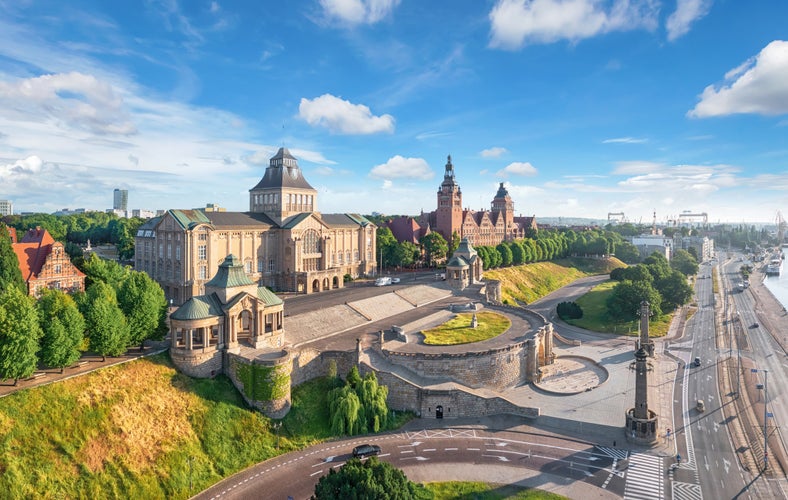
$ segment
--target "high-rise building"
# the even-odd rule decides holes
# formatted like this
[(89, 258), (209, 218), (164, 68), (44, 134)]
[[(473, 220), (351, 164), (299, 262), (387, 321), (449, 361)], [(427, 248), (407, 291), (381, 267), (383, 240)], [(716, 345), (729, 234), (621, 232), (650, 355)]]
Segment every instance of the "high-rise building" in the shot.
[(118, 210), (124, 211), (124, 212), (128, 210), (128, 190), (115, 189), (114, 194), (113, 209), (117, 211)]
[(0, 200), (0, 216), (13, 215), (13, 202), (10, 200)]

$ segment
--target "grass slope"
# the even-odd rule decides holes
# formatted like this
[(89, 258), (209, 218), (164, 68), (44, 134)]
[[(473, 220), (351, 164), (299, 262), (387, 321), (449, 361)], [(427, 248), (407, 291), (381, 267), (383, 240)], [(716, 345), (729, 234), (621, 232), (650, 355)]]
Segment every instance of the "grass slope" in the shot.
[(511, 485), (495, 485), (478, 482), (438, 482), (434, 483), (426, 483), (425, 487), (434, 495), (434, 500), (551, 500), (562, 500), (566, 497), (550, 492)]
[(476, 342), (498, 336), (508, 330), (511, 326), (511, 320), (505, 316), (494, 312), (484, 311), (477, 313), (477, 328), (471, 328), (473, 313), (460, 313), (450, 320), (438, 327), (422, 331), (425, 337), (424, 343), (428, 345), (453, 345)]
[(609, 274), (612, 269), (626, 265), (616, 258), (604, 259), (571, 258), (548, 262), (542, 262), (484, 271), (485, 279), (501, 281), (502, 293), (502, 302), (515, 305), (515, 301), (530, 303), (582, 277), (599, 274)]
[[(291, 410), (279, 430), (274, 429), (272, 421), (258, 412), (248, 409), (228, 378), (193, 379), (177, 372), (166, 355), (158, 355), (101, 370), (46, 386), (21, 391), (0, 399), (0, 491), (3, 498), (186, 498), (225, 477), (250, 465), (288, 451), (299, 449), (332, 437), (328, 425), (326, 395), (332, 383), (323, 377), (294, 388)], [(407, 414), (398, 413), (398, 425), (409, 418)]]

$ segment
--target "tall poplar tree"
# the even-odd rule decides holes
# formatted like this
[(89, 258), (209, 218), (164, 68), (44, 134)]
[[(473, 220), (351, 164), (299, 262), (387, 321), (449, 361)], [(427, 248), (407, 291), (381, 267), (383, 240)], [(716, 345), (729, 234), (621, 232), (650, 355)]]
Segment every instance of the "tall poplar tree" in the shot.
[(0, 222), (0, 292), (6, 289), (10, 286), (15, 286), (20, 289), (24, 294), (27, 291), (24, 279), (21, 273), (17, 257), (13, 250), (10, 237), (7, 226)]
[(0, 380), (13, 379), (15, 386), (19, 379), (29, 377), (35, 370), (37, 366), (37, 352), (39, 348), (38, 342), (41, 335), (34, 299), (28, 296), (15, 286), (10, 286), (0, 293)]
[(130, 271), (128, 278), (123, 281), (117, 295), (119, 305), (127, 319), (130, 333), (129, 345), (139, 345), (142, 350), (145, 339), (162, 339), (167, 329), (166, 321), (167, 307), (167, 301), (161, 287), (146, 274), (138, 271)]

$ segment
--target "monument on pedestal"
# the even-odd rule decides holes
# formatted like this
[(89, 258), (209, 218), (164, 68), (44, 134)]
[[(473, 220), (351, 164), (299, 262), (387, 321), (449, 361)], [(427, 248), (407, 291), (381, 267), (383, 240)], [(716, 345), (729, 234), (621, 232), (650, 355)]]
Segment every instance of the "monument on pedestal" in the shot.
[(635, 388), (635, 406), (626, 412), (626, 435), (628, 440), (640, 444), (651, 444), (657, 441), (657, 414), (648, 407), (648, 368), (647, 358), (649, 354), (645, 346), (651, 346), (651, 352), (653, 357), (653, 344), (648, 337), (648, 326), (649, 304), (645, 300), (641, 305), (641, 328), (640, 347), (635, 353), (635, 369), (636, 373)]

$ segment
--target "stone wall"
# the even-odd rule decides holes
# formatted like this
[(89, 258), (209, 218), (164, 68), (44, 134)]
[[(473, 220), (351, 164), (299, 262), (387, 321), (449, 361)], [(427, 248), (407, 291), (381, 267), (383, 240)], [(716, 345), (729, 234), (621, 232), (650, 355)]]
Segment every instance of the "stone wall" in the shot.
[(328, 375), (331, 362), (335, 362), (338, 375), (344, 378), (356, 362), (356, 355), (355, 351), (319, 351), (313, 348), (305, 348), (293, 353), (292, 360), (292, 369), (291, 374), (293, 387), (315, 378)]
[(205, 349), (190, 350), (175, 348), (170, 348), (170, 356), (177, 369), (190, 377), (201, 378), (205, 378), (212, 377), (223, 372), (223, 368), (222, 351), (213, 346)]
[(440, 380), (451, 380), (472, 388), (488, 387), (503, 390), (517, 385), (527, 380), (526, 373), (526, 353), (530, 344), (525, 341), (488, 351), (459, 353), (453, 354), (405, 353), (381, 349), (382, 353), (390, 363), (402, 366), (420, 376)]
[[(501, 414), (511, 414), (534, 419), (540, 415), (540, 408), (520, 407), (501, 397), (488, 398), (463, 389), (433, 390), (416, 386), (396, 375), (388, 372), (377, 371), (376, 374), (379, 384), (387, 386), (389, 391), (387, 403), (392, 410), (411, 411), (423, 418), (436, 418), (438, 406), (442, 408), (442, 418), (448, 419), (453, 418), (480, 417)], [(366, 365), (362, 365), (362, 373), (366, 373), (372, 369)]]

